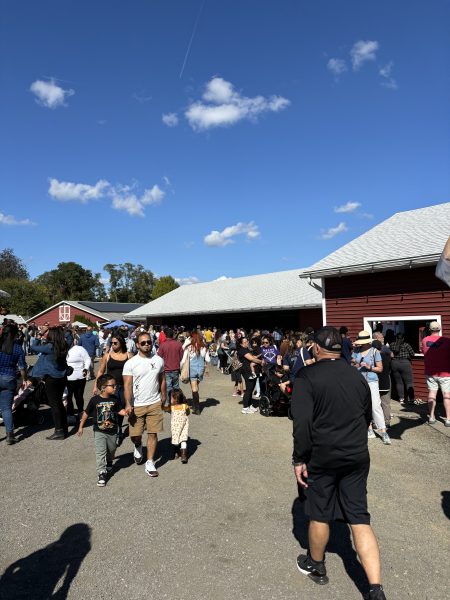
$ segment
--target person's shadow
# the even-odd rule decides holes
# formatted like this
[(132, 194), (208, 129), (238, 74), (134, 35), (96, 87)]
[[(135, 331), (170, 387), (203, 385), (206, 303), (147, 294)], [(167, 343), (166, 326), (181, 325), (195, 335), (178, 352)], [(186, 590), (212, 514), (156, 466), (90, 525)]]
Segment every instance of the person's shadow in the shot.
[(67, 528), (57, 541), (11, 564), (3, 573), (0, 580), (0, 600), (63, 600), (67, 598), (71, 584), (75, 578), (84, 559), (91, 549), (91, 529), (86, 523), (77, 523)]
[(200, 403), (199, 407), (202, 412), (204, 408), (207, 408), (219, 405), (220, 403), (221, 402), (214, 398), (207, 398), (207, 399), (201, 402)]
[[(158, 469), (165, 465), (168, 462), (175, 459), (174, 452), (174, 448), (172, 445), (170, 437), (159, 440), (155, 457), (155, 463)], [(190, 459), (196, 452), (198, 447), (202, 443), (198, 440), (193, 438), (189, 438), (187, 442), (188, 458)]]
[(441, 493), (442, 499), (441, 501), (444, 514), (449, 520), (450, 518), (450, 491), (442, 491)]
[[(366, 575), (357, 557), (357, 555), (352, 545), (349, 526), (345, 522), (336, 521), (331, 524), (330, 531), (330, 539), (325, 552), (338, 554), (342, 560), (345, 570), (361, 594), (366, 597), (368, 593), (369, 587)], [(309, 521), (303, 510), (303, 505), (298, 496), (294, 501), (292, 508), (293, 526), (293, 534), (301, 546), (305, 550), (309, 548), (308, 537), (308, 527)]]

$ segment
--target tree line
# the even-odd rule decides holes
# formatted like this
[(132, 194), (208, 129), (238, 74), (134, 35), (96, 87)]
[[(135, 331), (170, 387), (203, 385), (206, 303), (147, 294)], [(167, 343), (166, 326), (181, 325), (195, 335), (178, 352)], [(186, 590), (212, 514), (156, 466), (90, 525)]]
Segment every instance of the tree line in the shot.
[(0, 289), (9, 293), (11, 297), (2, 299), (2, 304), (8, 307), (9, 312), (29, 317), (62, 300), (87, 301), (103, 301), (141, 303), (147, 303), (175, 289), (180, 286), (171, 275), (156, 277), (152, 271), (128, 262), (121, 264), (106, 264), (103, 270), (109, 274), (109, 281), (106, 286), (99, 273), (95, 273), (75, 262), (60, 262), (55, 269), (47, 271), (32, 280), (22, 259), (16, 256), (11, 248), (5, 248), (0, 254)]

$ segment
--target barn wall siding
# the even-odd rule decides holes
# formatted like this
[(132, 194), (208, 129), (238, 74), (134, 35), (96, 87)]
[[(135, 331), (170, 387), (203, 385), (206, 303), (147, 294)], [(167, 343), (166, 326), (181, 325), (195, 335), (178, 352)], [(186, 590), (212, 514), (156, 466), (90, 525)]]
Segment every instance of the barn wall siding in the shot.
[[(363, 326), (364, 317), (412, 316), (419, 315), (441, 315), (443, 334), (450, 337), (450, 289), (434, 276), (434, 267), (394, 271), (381, 273), (363, 274), (341, 277), (327, 278), (325, 287), (327, 324), (339, 327), (343, 325), (348, 326), (350, 338), (354, 339)], [(424, 374), (423, 359), (417, 356), (412, 362), (417, 397), (426, 398), (427, 394)]]
[(51, 325), (49, 326), (65, 325), (75, 321), (75, 315), (81, 315), (95, 323), (97, 321), (104, 323), (108, 320), (99, 318), (86, 311), (81, 310), (77, 308), (70, 306), (70, 321), (66, 322), (61, 322), (59, 319), (59, 305), (52, 309), (47, 311), (35, 319), (34, 318), (34, 322), (39, 326), (43, 325), (47, 322)]

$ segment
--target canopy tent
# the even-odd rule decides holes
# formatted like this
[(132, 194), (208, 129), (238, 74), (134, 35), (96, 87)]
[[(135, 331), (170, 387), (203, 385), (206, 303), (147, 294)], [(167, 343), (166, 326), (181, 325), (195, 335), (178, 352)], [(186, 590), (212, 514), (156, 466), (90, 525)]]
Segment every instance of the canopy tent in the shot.
[(86, 324), (79, 321), (76, 321), (72, 323), (72, 327), (76, 327), (82, 329), (84, 329), (88, 327)]
[(9, 298), (10, 296), (10, 294), (9, 293), (5, 291), (0, 289), (0, 297), (4, 297)]
[(18, 325), (26, 324), (26, 321), (22, 316), (14, 314), (9, 314), (1, 316), (0, 315), (0, 320), (1, 324), (5, 319), (13, 320)]
[(125, 326), (130, 329), (134, 327), (133, 326), (121, 320), (116, 320), (104, 326), (104, 328), (109, 329), (117, 328), (118, 327)]

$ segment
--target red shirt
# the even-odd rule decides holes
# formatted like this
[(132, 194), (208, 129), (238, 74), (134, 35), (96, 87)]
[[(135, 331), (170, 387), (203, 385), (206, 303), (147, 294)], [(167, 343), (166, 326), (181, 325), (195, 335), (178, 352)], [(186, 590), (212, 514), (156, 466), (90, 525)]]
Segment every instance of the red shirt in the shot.
[(450, 338), (444, 337), (437, 335), (431, 335), (424, 338), (422, 342), (422, 351), (424, 355), (425, 374), (429, 376), (440, 377), (450, 377)]
[(178, 340), (172, 339), (166, 339), (159, 347), (157, 354), (164, 360), (164, 368), (165, 372), (172, 371), (180, 371), (180, 363), (182, 359), (183, 355), (183, 351), (182, 344)]

